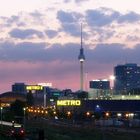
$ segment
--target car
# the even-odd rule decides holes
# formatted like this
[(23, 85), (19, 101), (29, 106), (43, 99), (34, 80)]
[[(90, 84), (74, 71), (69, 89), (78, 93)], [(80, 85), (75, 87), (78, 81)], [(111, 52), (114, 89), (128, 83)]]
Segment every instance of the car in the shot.
[(11, 130), (11, 136), (17, 138), (18, 137), (22, 138), (25, 137), (25, 131), (23, 127), (21, 126), (13, 126)]

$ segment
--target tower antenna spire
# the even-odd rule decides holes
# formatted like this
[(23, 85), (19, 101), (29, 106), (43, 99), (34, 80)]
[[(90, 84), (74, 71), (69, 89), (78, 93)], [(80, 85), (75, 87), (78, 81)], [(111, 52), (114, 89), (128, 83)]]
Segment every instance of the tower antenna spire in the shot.
[(78, 57), (78, 58), (80, 62), (80, 90), (83, 91), (84, 75), (83, 68), (83, 64), (85, 60), (84, 52), (82, 38), (83, 40), (82, 27), (82, 22), (81, 24), (81, 42), (80, 53)]
[(81, 48), (83, 48), (83, 44), (82, 40), (83, 36), (82, 31), (82, 22), (81, 24)]

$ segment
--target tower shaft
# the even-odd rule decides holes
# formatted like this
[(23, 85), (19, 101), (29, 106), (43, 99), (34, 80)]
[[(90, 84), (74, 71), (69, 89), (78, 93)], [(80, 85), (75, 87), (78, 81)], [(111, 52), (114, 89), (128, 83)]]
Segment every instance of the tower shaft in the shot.
[(83, 76), (84, 78), (83, 65), (83, 61), (81, 61), (80, 64), (80, 90), (83, 91), (83, 86), (84, 80)]
[(81, 26), (81, 42), (80, 53), (78, 57), (78, 58), (80, 62), (80, 90), (83, 91), (84, 75), (83, 68), (83, 64), (85, 60), (84, 52), (82, 38), (82, 23)]

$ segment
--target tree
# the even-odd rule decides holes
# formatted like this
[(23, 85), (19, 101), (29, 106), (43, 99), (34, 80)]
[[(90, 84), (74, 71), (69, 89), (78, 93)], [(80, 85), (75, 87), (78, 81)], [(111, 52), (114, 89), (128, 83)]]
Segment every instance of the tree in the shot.
[(34, 98), (31, 92), (28, 92), (26, 98), (27, 102), (27, 106), (33, 106), (34, 104)]
[(24, 108), (26, 103), (22, 101), (18, 100), (17, 100), (11, 104), (10, 109), (15, 116), (23, 116), (23, 108)]

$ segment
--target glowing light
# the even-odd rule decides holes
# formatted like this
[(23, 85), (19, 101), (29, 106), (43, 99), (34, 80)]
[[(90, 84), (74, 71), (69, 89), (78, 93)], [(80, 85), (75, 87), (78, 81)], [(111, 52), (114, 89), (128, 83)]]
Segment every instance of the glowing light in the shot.
[(57, 106), (80, 106), (81, 105), (81, 101), (79, 100), (57, 100)]
[(122, 99), (126, 98), (124, 97), (126, 96), (122, 95)]
[(129, 114), (125, 114), (126, 117), (129, 117)]
[(69, 110), (67, 113), (68, 116), (72, 114), (71, 113)]
[(31, 90), (43, 90), (43, 86), (37, 85), (29, 85), (31, 86), (26, 86), (26, 90), (30, 91)]
[(101, 81), (108, 81), (108, 79), (104, 79)]
[(83, 60), (81, 57), (80, 62), (84, 62), (84, 58)]
[(117, 113), (117, 116), (120, 117), (123, 115), (121, 113)]
[(105, 117), (109, 117), (109, 113), (107, 111), (105, 115), (107, 116)]
[(110, 75), (110, 80), (115, 80), (115, 76), (114, 75)]
[(48, 87), (52, 87), (52, 83), (38, 83), (39, 86)]
[(132, 117), (134, 116), (134, 113), (130, 113), (129, 116)]
[(54, 110), (53, 114), (56, 115), (56, 112)]
[(100, 108), (100, 106), (98, 105), (96, 105), (96, 108)]
[(86, 115), (89, 116), (90, 114), (90, 112), (86, 112)]

